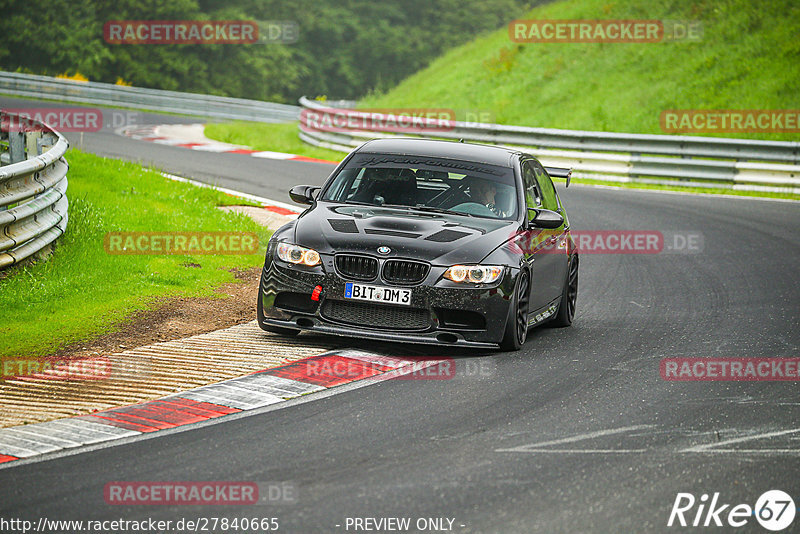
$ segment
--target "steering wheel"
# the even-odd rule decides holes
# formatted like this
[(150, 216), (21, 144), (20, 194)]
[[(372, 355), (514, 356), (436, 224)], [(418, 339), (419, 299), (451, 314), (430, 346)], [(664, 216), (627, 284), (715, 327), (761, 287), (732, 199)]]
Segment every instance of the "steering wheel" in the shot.
[[(490, 216), (495, 218), (499, 215), (485, 205), (479, 202), (473, 200), (469, 200), (455, 205), (448, 209), (453, 211), (471, 214), (476, 215), (485, 215)], [(481, 207), (477, 210), (468, 208), (463, 210), (463, 207), (473, 205)]]
[(460, 190), (453, 190), (453, 191), (449, 198), (444, 199), (448, 202), (443, 202), (442, 205), (451, 204), (451, 207), (462, 204), (473, 202), (475, 202), (472, 198), (464, 192)]

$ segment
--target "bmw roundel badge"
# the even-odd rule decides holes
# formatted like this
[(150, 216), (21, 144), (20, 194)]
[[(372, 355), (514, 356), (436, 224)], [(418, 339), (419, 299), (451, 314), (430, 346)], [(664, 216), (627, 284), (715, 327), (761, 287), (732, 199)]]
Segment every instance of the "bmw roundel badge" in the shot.
[(387, 246), (381, 246), (377, 248), (378, 253), (385, 255), (390, 253), (391, 251), (391, 249)]

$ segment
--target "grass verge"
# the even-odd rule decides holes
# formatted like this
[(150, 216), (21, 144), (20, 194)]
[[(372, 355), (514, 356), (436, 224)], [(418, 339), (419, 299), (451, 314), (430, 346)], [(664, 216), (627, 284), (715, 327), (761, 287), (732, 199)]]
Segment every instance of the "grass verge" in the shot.
[(346, 154), (339, 152), (313, 146), (305, 143), (298, 138), (298, 122), (276, 124), (240, 121), (225, 123), (215, 123), (207, 124), (205, 128), (205, 134), (208, 138), (223, 142), (246, 146), (258, 150), (281, 152), (332, 161), (341, 161)]
[[(131, 312), (152, 309), (159, 297), (182, 296), (218, 297), (213, 290), (224, 283), (236, 281), (230, 269), (243, 269), (261, 264), (270, 232), (244, 215), (222, 212), (216, 206), (248, 203), (216, 191), (168, 180), (157, 171), (119, 160), (104, 158), (72, 149), (66, 154), (70, 165), (68, 177), (69, 221), (65, 235), (60, 238), (54, 254), (46, 260), (9, 269), (0, 280), (0, 356), (33, 358), (47, 355), (67, 345), (113, 331)], [(251, 255), (110, 255), (104, 250), (104, 236), (109, 232), (192, 232), (215, 231), (255, 232), (259, 238), (259, 252)]]

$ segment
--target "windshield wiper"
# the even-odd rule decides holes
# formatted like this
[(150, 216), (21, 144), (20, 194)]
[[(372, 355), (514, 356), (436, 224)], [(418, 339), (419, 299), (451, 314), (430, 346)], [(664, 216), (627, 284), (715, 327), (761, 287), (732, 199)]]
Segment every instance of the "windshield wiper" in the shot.
[(338, 201), (344, 204), (358, 205), (374, 207), (379, 207), (379, 205), (377, 204), (367, 202), (359, 201), (347, 200), (343, 200), (345, 201)]
[(430, 206), (422, 205), (411, 207), (411, 209), (421, 211), (430, 212), (451, 214), (471, 217), (475, 217), (475, 215), (468, 213), (456, 211), (448, 209)]
[(340, 201), (345, 204), (368, 206), (376, 208), (391, 208), (410, 209), (414, 207), (407, 205), (391, 204), (381, 204), (369, 202), (348, 200)]

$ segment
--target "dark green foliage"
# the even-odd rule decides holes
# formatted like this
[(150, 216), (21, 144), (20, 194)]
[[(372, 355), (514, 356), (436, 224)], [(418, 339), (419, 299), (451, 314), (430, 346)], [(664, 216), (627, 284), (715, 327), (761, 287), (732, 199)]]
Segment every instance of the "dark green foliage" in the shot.
[[(293, 102), (302, 94), (353, 99), (389, 88), (426, 65), (446, 49), (468, 41), (482, 31), (496, 29), (523, 13), (530, 2), (519, 0), (327, 0), (228, 0), (224, 1), (172, 0), (85, 0), (77, 2), (66, 0), (0, 0), (0, 69), (52, 75), (79, 72), (91, 80), (114, 83), (119, 77), (137, 86), (277, 101)], [(293, 20), (299, 24), (299, 40), (291, 45), (269, 44), (247, 45), (111, 45), (103, 40), (103, 24), (110, 20)]]

